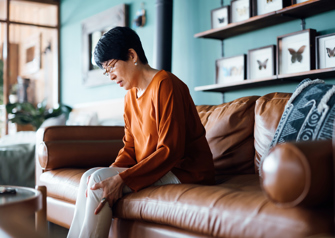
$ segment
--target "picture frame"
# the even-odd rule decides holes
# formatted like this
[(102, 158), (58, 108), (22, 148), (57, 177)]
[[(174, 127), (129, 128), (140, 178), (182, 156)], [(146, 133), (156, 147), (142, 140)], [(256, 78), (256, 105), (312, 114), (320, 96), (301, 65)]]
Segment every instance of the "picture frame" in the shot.
[(225, 6), (211, 10), (211, 29), (214, 29), (222, 27), (227, 25), (231, 22), (230, 13), (230, 6), (228, 5), (229, 6)]
[(248, 75), (248, 79), (257, 79), (268, 78), (273, 76), (276, 75), (276, 46), (274, 45), (269, 45), (262, 47), (249, 50), (248, 51), (247, 69)]
[(102, 35), (109, 30), (117, 26), (128, 26), (128, 6), (125, 4), (121, 4), (114, 7), (108, 9), (82, 21), (82, 79), (83, 85), (89, 87), (94, 86), (98, 86), (113, 83), (109, 78), (103, 75), (101, 70), (95, 64), (93, 57), (93, 52), (96, 44)]
[(291, 0), (292, 5), (301, 3), (309, 1), (310, 0)]
[(246, 79), (246, 56), (247, 55), (244, 54), (230, 57), (224, 57), (216, 60), (216, 84), (224, 84), (232, 82), (242, 81)]
[(316, 30), (310, 29), (304, 30), (277, 37), (277, 75), (286, 74), (298, 73), (308, 71), (315, 69), (315, 40)]
[(276, 11), (288, 6), (291, 5), (291, 0), (254, 0), (252, 1), (253, 11), (253, 15), (261, 15)]
[(249, 19), (251, 16), (252, 18), (252, 0), (232, 0), (231, 3), (230, 7), (231, 11), (231, 21), (232, 23), (239, 22)]
[(319, 36), (316, 37), (316, 53), (315, 51), (316, 57), (316, 67), (317, 69), (321, 69), (335, 67), (335, 33)]
[(23, 67), (23, 74), (27, 76), (28, 76), (35, 73), (39, 71), (41, 67), (41, 37), (42, 37), (41, 33), (38, 33), (27, 38), (23, 43), (23, 58), (24, 62)]

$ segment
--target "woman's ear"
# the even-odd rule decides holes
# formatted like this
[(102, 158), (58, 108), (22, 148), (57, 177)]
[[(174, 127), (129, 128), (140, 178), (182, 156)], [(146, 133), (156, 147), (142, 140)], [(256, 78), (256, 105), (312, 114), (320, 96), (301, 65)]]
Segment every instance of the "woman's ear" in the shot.
[(131, 48), (128, 50), (129, 58), (130, 60), (137, 64), (138, 60), (138, 56), (135, 50)]

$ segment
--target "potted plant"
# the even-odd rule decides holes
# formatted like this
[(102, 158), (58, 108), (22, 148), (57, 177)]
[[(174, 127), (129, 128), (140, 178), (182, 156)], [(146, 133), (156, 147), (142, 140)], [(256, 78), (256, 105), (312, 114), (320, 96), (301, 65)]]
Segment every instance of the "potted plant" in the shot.
[(36, 107), (32, 104), (28, 102), (18, 103), (8, 103), (6, 106), (6, 110), (9, 115), (7, 120), (20, 125), (26, 125), (31, 124), (36, 131), (46, 119), (59, 116), (64, 113), (67, 118), (72, 109), (72, 108), (68, 106), (61, 104), (56, 108), (51, 109), (47, 109), (46, 106), (47, 103), (45, 99), (43, 102), (38, 104)]

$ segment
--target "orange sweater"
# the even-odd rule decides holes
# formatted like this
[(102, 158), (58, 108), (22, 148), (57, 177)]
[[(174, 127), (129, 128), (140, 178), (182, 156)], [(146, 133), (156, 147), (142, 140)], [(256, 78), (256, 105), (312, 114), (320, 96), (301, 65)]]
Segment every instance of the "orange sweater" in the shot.
[(115, 162), (111, 165), (119, 167), (129, 167), (129, 169), (119, 174), (126, 185), (130, 187), (133, 191), (137, 191), (154, 183), (168, 172), (172, 171), (182, 183), (189, 183), (210, 184), (214, 184), (214, 168), (212, 156), (208, 143), (205, 137), (205, 130), (201, 122), (193, 101), (185, 84), (174, 75), (161, 69), (154, 77), (141, 97), (137, 98), (136, 87), (129, 90), (125, 97), (125, 111), (124, 115), (125, 125), (124, 148), (120, 150)]

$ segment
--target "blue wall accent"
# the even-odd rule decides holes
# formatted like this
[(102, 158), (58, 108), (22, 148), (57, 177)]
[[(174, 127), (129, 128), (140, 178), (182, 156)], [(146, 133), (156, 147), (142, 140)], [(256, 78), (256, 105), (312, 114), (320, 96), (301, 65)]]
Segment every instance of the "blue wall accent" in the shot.
[[(124, 3), (129, 5), (130, 21), (135, 17), (137, 9), (141, 7), (141, 2), (144, 2), (147, 13), (147, 23), (145, 27), (135, 29), (140, 37), (150, 65), (153, 65), (153, 52), (155, 21), (155, 0), (133, 1), (115, 0), (111, 1), (105, 0), (94, 1), (86, 0), (61, 0), (61, 101), (72, 106), (77, 103), (91, 102), (123, 97), (126, 91), (113, 84), (94, 87), (86, 87), (82, 85), (81, 70), (81, 21), (106, 9)], [(173, 25), (172, 72), (187, 84), (194, 100), (197, 105), (204, 104), (219, 104), (223, 102), (221, 93), (195, 92), (193, 87), (205, 85), (214, 84), (215, 80), (215, 60), (221, 57), (221, 41), (209, 39), (194, 38), (194, 34), (211, 29), (210, 18), (211, 10), (220, 7), (220, 0), (175, 0), (173, 8)], [(224, 40), (224, 51), (226, 57), (242, 54), (247, 54), (248, 50), (276, 43), (277, 36), (301, 30), (299, 19), (294, 21), (265, 28)], [(255, 95), (262, 95), (272, 92), (292, 92), (298, 83), (286, 84), (234, 91), (225, 93), (224, 100), (230, 101), (242, 96)], [(317, 30), (320, 35), (335, 32), (334, 19), (335, 9), (306, 19), (306, 28), (312, 28)], [(335, 78), (326, 82), (335, 83)], [(231, 1), (225, 0), (226, 5)]]

